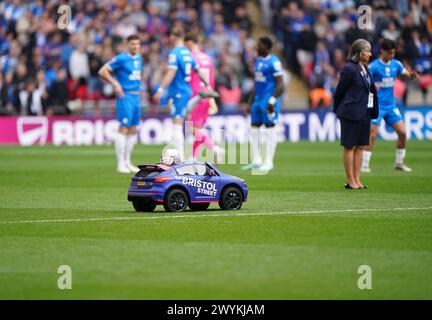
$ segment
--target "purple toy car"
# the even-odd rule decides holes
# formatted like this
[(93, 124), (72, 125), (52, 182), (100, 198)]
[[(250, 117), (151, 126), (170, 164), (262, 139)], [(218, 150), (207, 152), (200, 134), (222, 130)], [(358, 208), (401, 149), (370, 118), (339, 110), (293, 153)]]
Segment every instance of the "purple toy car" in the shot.
[(145, 212), (152, 212), (158, 204), (162, 204), (167, 212), (180, 212), (185, 211), (188, 207), (192, 210), (197, 211), (206, 210), (209, 206), (211, 202), (218, 202), (221, 209), (226, 210), (239, 210), (242, 206), (243, 202), (247, 200), (248, 191), (247, 186), (244, 180), (240, 178), (222, 173), (215, 167), (208, 162), (202, 163), (197, 162), (193, 163), (186, 163), (169, 166), (161, 164), (149, 164), (137, 165), (141, 169), (136, 175), (132, 177), (130, 187), (128, 191), (128, 200), (131, 201), (136, 211)]

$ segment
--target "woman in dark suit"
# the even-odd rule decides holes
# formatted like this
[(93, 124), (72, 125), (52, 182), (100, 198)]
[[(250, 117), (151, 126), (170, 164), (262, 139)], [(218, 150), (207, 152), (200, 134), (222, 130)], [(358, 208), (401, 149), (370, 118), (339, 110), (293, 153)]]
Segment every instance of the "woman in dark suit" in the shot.
[(340, 75), (339, 81), (334, 98), (334, 111), (339, 119), (341, 124), (341, 144), (344, 148), (343, 155), (343, 159), (346, 176), (345, 189), (363, 189), (367, 188), (360, 180), (360, 176), (363, 147), (369, 144), (370, 120), (378, 117), (378, 102), (377, 93), (373, 79), (367, 67), (367, 64), (371, 56), (371, 45), (367, 40), (361, 39), (357, 39), (352, 45), (348, 53), (349, 63), (345, 65)]

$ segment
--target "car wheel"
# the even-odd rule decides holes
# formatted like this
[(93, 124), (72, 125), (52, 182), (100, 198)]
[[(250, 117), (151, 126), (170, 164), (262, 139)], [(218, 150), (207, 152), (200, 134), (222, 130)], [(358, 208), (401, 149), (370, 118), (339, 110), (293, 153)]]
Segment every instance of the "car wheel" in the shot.
[(142, 199), (144, 200), (137, 201), (133, 201), (132, 204), (136, 211), (141, 212), (153, 212), (156, 207), (156, 203), (151, 199)]
[(211, 203), (191, 203), (190, 202), (189, 207), (192, 211), (202, 211), (207, 210), (210, 204)]
[(186, 193), (182, 190), (180, 189), (173, 189), (169, 191), (165, 197), (164, 206), (165, 210), (169, 212), (182, 212), (186, 210), (188, 205), (188, 197)]
[(238, 210), (242, 207), (243, 201), (243, 197), (242, 193), (238, 188), (234, 187), (229, 187), (225, 189), (224, 189), (220, 198), (219, 203), (220, 208), (224, 210)]

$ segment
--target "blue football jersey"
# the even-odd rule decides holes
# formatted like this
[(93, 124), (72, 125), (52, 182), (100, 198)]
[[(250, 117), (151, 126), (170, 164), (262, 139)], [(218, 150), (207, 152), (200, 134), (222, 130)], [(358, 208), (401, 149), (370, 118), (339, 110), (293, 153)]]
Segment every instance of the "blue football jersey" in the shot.
[(373, 77), (375, 84), (379, 85), (378, 95), (378, 99), (380, 108), (393, 108), (395, 103), (394, 94), (394, 85), (396, 76), (404, 72), (405, 69), (401, 62), (395, 59), (390, 60), (387, 64), (383, 63), (380, 59), (375, 59), (369, 66), (369, 71)]
[(115, 77), (124, 91), (140, 91), (141, 89), (142, 60), (141, 55), (138, 54), (134, 56), (130, 55), (127, 51), (116, 56), (110, 61), (107, 64), (109, 69), (114, 72)]
[(184, 93), (191, 94), (192, 92), (191, 88), (189, 83), (191, 79), (191, 71), (198, 69), (198, 65), (192, 55), (190, 51), (184, 46), (180, 46), (171, 50), (169, 54), (168, 63), (168, 68), (176, 69), (176, 74), (173, 80), (168, 87), (168, 91), (170, 95), (174, 95), (177, 93)]
[(276, 82), (275, 77), (283, 75), (282, 65), (280, 60), (275, 55), (271, 54), (266, 57), (258, 57), (255, 63), (255, 100), (268, 100), (273, 94), (276, 88)]

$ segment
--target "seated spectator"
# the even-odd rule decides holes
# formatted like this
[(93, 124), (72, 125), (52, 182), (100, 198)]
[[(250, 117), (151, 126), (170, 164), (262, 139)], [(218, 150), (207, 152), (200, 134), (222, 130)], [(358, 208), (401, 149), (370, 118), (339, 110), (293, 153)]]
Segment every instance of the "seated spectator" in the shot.
[(332, 95), (329, 91), (324, 89), (323, 84), (323, 80), (319, 79), (317, 82), (316, 86), (310, 91), (309, 96), (309, 101), (311, 109), (323, 108), (327, 108), (331, 106), (332, 104)]

